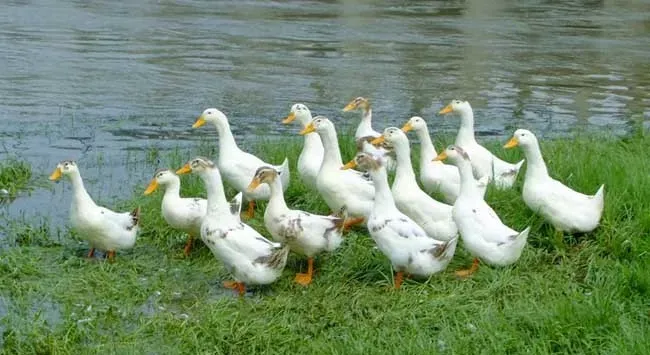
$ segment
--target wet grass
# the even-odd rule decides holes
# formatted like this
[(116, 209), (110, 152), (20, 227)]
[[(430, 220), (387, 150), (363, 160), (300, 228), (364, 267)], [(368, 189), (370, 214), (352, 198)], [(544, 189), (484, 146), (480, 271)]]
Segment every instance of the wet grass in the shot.
[(28, 188), (28, 184), (32, 176), (32, 170), (30, 165), (23, 161), (16, 159), (8, 159), (4, 161), (0, 161), (0, 200), (14, 197), (20, 191)]
[[(275, 284), (252, 291), (240, 300), (219, 285), (229, 275), (200, 242), (188, 259), (181, 256), (185, 236), (166, 228), (159, 211), (161, 192), (147, 197), (141, 195), (147, 183), (135, 187), (133, 199), (116, 204), (125, 209), (140, 205), (143, 212), (143, 229), (134, 250), (118, 254), (117, 263), (83, 259), (87, 246), (65, 232), (52, 240), (47, 226), (17, 228), (11, 246), (0, 251), (0, 343), (5, 353), (204, 353), (227, 354), (275, 353), (496, 353), (595, 353), (638, 354), (650, 352), (650, 239), (650, 185), (648, 177), (650, 139), (638, 136), (625, 138), (581, 137), (569, 140), (543, 140), (543, 151), (552, 174), (581, 192), (594, 193), (601, 183), (606, 183), (606, 206), (601, 226), (594, 233), (554, 240), (552, 229), (526, 209), (520, 196), (521, 185), (510, 191), (489, 190), (486, 198), (507, 224), (518, 230), (532, 224), (530, 242), (518, 264), (502, 269), (483, 267), (469, 280), (457, 280), (452, 271), (469, 264), (472, 258), (460, 247), (448, 270), (425, 281), (407, 280), (401, 291), (391, 290), (392, 278), (389, 261), (373, 248), (373, 243), (362, 228), (349, 233), (343, 246), (335, 254), (318, 257), (315, 282), (306, 289), (293, 283), (293, 274), (306, 268), (303, 260), (293, 254), (282, 278)], [(294, 166), (301, 146), (300, 139), (280, 142), (260, 142), (256, 149), (261, 155), (278, 164), (287, 154)], [(294, 172), (287, 196), (290, 205), (310, 211), (327, 212), (326, 205), (313, 193), (301, 187)], [(189, 152), (175, 151), (162, 157), (162, 165), (176, 168), (194, 155)], [(195, 177), (183, 178), (183, 195), (204, 196), (203, 187)], [(501, 150), (502, 142), (492, 142), (489, 148), (513, 162), (521, 158), (518, 150)], [(261, 205), (250, 224), (264, 233)], [(214, 147), (201, 145), (200, 154), (214, 156)], [(345, 145), (345, 158), (353, 156), (349, 145)]]

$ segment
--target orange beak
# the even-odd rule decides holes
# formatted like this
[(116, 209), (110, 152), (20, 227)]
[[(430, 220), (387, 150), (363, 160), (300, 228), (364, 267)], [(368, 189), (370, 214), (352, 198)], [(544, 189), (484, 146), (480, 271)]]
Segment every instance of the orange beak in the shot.
[(297, 115), (293, 112), (292, 112), (281, 122), (284, 124), (288, 124), (295, 120), (296, 116)]
[(197, 128), (203, 126), (206, 122), (202, 115), (198, 117), (196, 121), (192, 126), (192, 128)]
[(156, 179), (152, 179), (152, 180), (144, 192), (144, 195), (148, 195), (154, 192), (158, 187), (159, 186), (157, 181)]
[(358, 165), (357, 164), (355, 160), (351, 160), (343, 166), (342, 165), (341, 170), (346, 170), (354, 168)]
[(248, 192), (252, 192), (261, 184), (261, 180), (259, 178), (255, 177), (254, 177), (250, 184), (248, 185), (247, 190)]
[(406, 122), (401, 129), (404, 133), (408, 133), (409, 131), (413, 130), (413, 127), (411, 123), (410, 122)]
[(453, 112), (453, 109), (451, 104), (450, 104), (446, 106), (446, 107), (439, 111), (439, 114), (447, 114)]
[(442, 151), (444, 152), (442, 152), (431, 161), (444, 161), (448, 157), (446, 153), (446, 152)]
[(49, 177), (49, 180), (54, 181), (56, 181), (60, 179), (62, 175), (61, 169), (58, 166), (52, 173)]
[(507, 149), (515, 147), (519, 144), (519, 142), (517, 138), (513, 136), (503, 147)]
[(370, 143), (375, 146), (385, 142), (385, 136), (382, 135), (372, 140)]
[(316, 128), (312, 121), (305, 128), (298, 133), (301, 135), (305, 135), (316, 131)]
[(176, 171), (177, 176), (178, 175), (187, 174), (192, 172), (192, 170), (189, 164), (186, 164), (181, 168)]

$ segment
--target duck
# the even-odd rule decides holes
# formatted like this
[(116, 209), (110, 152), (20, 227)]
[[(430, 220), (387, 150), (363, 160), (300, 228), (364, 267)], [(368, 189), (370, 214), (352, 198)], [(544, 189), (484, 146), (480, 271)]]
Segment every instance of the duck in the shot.
[(371, 213), (368, 218), (367, 227), (370, 235), (381, 252), (388, 257), (395, 272), (394, 279), (394, 289), (400, 289), (405, 274), (420, 277), (428, 277), (445, 269), (454, 254), (458, 238), (443, 242), (430, 236), (414, 221), (397, 209), (387, 178), (387, 172), (383, 164), (382, 158), (368, 153), (358, 152), (354, 159), (344, 165), (343, 169), (357, 168), (369, 172), (375, 188), (375, 197)]
[[(297, 164), (297, 168), (300, 179), (303, 184), (310, 189), (316, 191), (316, 181), (321, 164), (323, 160), (324, 149), (319, 135), (315, 133), (304, 134), (304, 143), (303, 148), (299, 156)], [(292, 106), (289, 115), (281, 123), (288, 124), (297, 119), (301, 124), (303, 129), (311, 122), (313, 118), (309, 109), (305, 104), (297, 103)]]
[(265, 162), (256, 156), (252, 154), (242, 151), (238, 146), (231, 131), (228, 119), (224, 113), (215, 108), (208, 108), (200, 115), (192, 127), (197, 128), (202, 126), (206, 123), (211, 123), (216, 127), (219, 138), (219, 150), (217, 164), (224, 180), (231, 186), (238, 191), (243, 193), (243, 197), (248, 203), (248, 207), (246, 215), (249, 218), (254, 217), (255, 200), (268, 200), (270, 196), (270, 190), (268, 186), (260, 186), (257, 190), (251, 192), (247, 191), (248, 182), (252, 179), (256, 170), (262, 166), (272, 166), (281, 172), (281, 179), (285, 192), (289, 185), (290, 179), (289, 161), (286, 157), (281, 165), (273, 165)]
[(407, 136), (399, 127), (387, 127), (381, 136), (375, 139), (372, 143), (377, 144), (386, 141), (393, 147), (396, 155), (396, 168), (395, 177), (391, 189), (394, 201), (399, 211), (405, 214), (414, 221), (432, 238), (443, 241), (447, 241), (457, 238), (458, 230), (452, 216), (452, 206), (436, 200), (420, 189), (417, 183), (410, 156), (410, 148)]
[(392, 150), (389, 145), (374, 145), (369, 142), (382, 135), (381, 133), (373, 129), (372, 124), (372, 110), (369, 100), (363, 97), (357, 97), (348, 103), (343, 109), (344, 112), (348, 112), (360, 109), (361, 111), (361, 120), (355, 132), (355, 139), (357, 147), (357, 151), (363, 151), (375, 155), (380, 156), (385, 160), (386, 167), (389, 171), (393, 171), (395, 168), (395, 160), (393, 156)]
[(222, 284), (227, 288), (236, 289), (240, 297), (245, 295), (247, 285), (264, 285), (271, 284), (279, 278), (286, 265), (289, 249), (288, 245), (270, 241), (254, 229), (233, 215), (232, 206), (226, 199), (220, 172), (215, 163), (204, 157), (195, 157), (175, 172), (179, 175), (193, 173), (198, 175), (204, 182), (207, 192), (207, 211), (200, 226), (200, 235), (202, 240), (208, 247), (216, 258), (223, 262), (226, 269), (234, 277), (234, 281), (227, 281)]
[(460, 192), (460, 176), (458, 170), (455, 166), (444, 163), (440, 161), (432, 161), (438, 154), (431, 140), (425, 120), (421, 117), (417, 116), (412, 116), (401, 128), (404, 133), (414, 131), (420, 142), (420, 167), (419, 174), (420, 182), (427, 193), (431, 194), (436, 192), (440, 193), (445, 203), (453, 205)]
[(558, 232), (579, 233), (589, 233), (599, 226), (604, 207), (604, 184), (600, 186), (595, 195), (588, 195), (575, 191), (549, 175), (537, 138), (531, 131), (524, 129), (517, 129), (510, 140), (503, 147), (507, 149), (519, 146), (523, 152), (528, 162), (523, 184), (522, 195), (525, 204), (534, 212), (540, 215), (553, 226)]
[(474, 176), (478, 179), (484, 176), (488, 176), (490, 182), (493, 182), (498, 189), (507, 189), (512, 187), (525, 160), (522, 160), (515, 164), (504, 161), (494, 155), (488, 150), (476, 141), (474, 131), (474, 117), (472, 108), (469, 102), (454, 99), (438, 113), (445, 114), (454, 113), (459, 115), (461, 120), (460, 128), (455, 141), (455, 145), (462, 148), (471, 158), (472, 165)]
[(340, 246), (343, 240), (342, 235), (345, 225), (346, 215), (345, 210), (340, 211), (339, 215), (333, 216), (326, 216), (314, 214), (299, 210), (289, 209), (285, 201), (280, 180), (277, 171), (271, 167), (260, 167), (249, 185), (249, 189), (254, 189), (261, 184), (268, 184), (271, 189), (271, 196), (264, 214), (264, 225), (275, 241), (288, 244), (291, 251), (307, 257), (308, 266), (306, 273), (298, 273), (295, 277), (295, 282), (306, 287), (312, 282), (314, 271), (314, 256), (323, 252), (332, 252)]
[(93, 258), (96, 249), (104, 251), (109, 262), (115, 262), (116, 251), (131, 249), (135, 244), (140, 225), (140, 206), (129, 212), (116, 212), (96, 204), (85, 188), (77, 163), (72, 160), (65, 160), (58, 163), (55, 169), (49, 177), (50, 181), (57, 181), (64, 177), (71, 181), (73, 193), (69, 216), (72, 229), (78, 233), (80, 237), (86, 240), (91, 245), (86, 258)]
[[(454, 145), (450, 145), (434, 159), (443, 161), (447, 160), (459, 169), (461, 180), (461, 191), (453, 206), (452, 214), (458, 228), (465, 247), (475, 257), (470, 268), (456, 271), (456, 275), (463, 278), (468, 277), (478, 271), (480, 261), (495, 266), (505, 266), (513, 264), (519, 259), (526, 244), (530, 229), (530, 225), (521, 232), (516, 231), (504, 224), (492, 208), (484, 201), (483, 192), (475, 182), (472, 170), (472, 165), (469, 154), (461, 147)], [(481, 178), (487, 180), (488, 176)]]
[(315, 132), (319, 135), (324, 147), (324, 157), (317, 177), (316, 186), (319, 193), (333, 213), (345, 209), (350, 217), (346, 224), (346, 228), (359, 224), (364, 224), (372, 208), (374, 197), (374, 188), (372, 182), (365, 178), (362, 172), (354, 170), (340, 170), (343, 164), (340, 152), (336, 130), (334, 124), (325, 116), (316, 116), (299, 134), (303, 135)]
[[(184, 198), (180, 197), (180, 188), (181, 182), (179, 176), (169, 169), (158, 169), (144, 192), (144, 195), (149, 195), (154, 192), (160, 187), (164, 188), (164, 193), (161, 206), (161, 213), (165, 221), (173, 228), (187, 234), (188, 236), (184, 249), (184, 255), (189, 256), (195, 238), (200, 236), (200, 227), (207, 210), (207, 200), (202, 198)], [(240, 218), (242, 199), (242, 193), (238, 193), (231, 202), (231, 210), (236, 218)]]

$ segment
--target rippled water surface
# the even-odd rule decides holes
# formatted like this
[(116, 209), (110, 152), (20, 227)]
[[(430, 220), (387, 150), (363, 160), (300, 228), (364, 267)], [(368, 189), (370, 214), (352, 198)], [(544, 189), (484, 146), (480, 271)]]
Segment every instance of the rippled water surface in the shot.
[[(218, 107), (228, 115), (238, 140), (251, 140), (260, 135), (281, 137), (297, 130), (278, 124), (294, 102), (305, 102), (315, 113), (327, 115), (348, 128), (356, 123), (356, 114), (342, 114), (341, 109), (353, 97), (363, 95), (372, 100), (376, 128), (399, 124), (414, 113), (424, 116), (436, 131), (454, 132), (458, 121), (437, 116), (436, 112), (451, 98), (468, 98), (476, 111), (478, 134), (503, 137), (518, 126), (530, 128), (544, 135), (569, 134), (577, 130), (608, 130), (622, 134), (641, 122), (650, 120), (650, 1), (408, 1), (302, 1), (280, 2), (238, 1), (119, 1), (10, 0), (0, 3), (0, 158), (15, 156), (32, 162), (36, 176), (46, 176), (60, 159), (76, 159), (83, 165), (89, 191), (101, 198), (130, 194), (134, 186), (142, 185), (152, 172), (125, 168), (125, 161), (144, 148), (190, 147), (212, 130), (191, 131), (190, 126), (203, 108)], [(56, 218), (66, 215), (69, 198), (60, 183), (53, 192), (41, 189), (4, 207), (12, 216), (35, 213)], [(42, 201), (62, 200), (63, 209)]]

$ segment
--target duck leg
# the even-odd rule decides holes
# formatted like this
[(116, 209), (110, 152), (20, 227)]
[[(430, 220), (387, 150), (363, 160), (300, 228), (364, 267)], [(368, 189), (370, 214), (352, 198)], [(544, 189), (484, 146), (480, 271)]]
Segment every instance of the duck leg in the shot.
[(188, 238), (185, 245), (184, 249), (184, 253), (185, 257), (189, 256), (191, 250), (193, 245), (194, 237), (190, 234), (188, 234)]
[(235, 281), (224, 281), (222, 284), (224, 288), (231, 289), (237, 289), (238, 287), (239, 282)]
[(344, 230), (348, 230), (351, 227), (355, 225), (363, 223), (365, 220), (365, 218), (363, 217), (358, 217), (354, 218), (351, 218), (347, 219), (344, 223)]
[(396, 272), (394, 281), (395, 285), (395, 289), (400, 289), (403, 281), (403, 276), (404, 276), (402, 271), (397, 271), (399, 272)]
[(89, 258), (89, 259), (94, 257), (95, 249), (96, 248), (92, 247), (89, 250), (88, 255), (87, 253), (87, 258)]
[(245, 284), (243, 282), (239, 282), (237, 285), (238, 294), (240, 298), (244, 296), (245, 296), (246, 290)]
[(113, 250), (107, 252), (107, 258), (109, 262), (113, 263), (115, 260), (116, 252)]
[(300, 273), (296, 274), (295, 278), (295, 282), (299, 284), (304, 286), (308, 286), (312, 281), (313, 271), (313, 257), (309, 257), (308, 260), (308, 268), (307, 273)]
[(246, 213), (246, 217), (249, 219), (254, 217), (254, 215), (255, 201), (251, 200), (253, 201), (249, 201), (248, 208)]
[(455, 274), (458, 277), (465, 278), (470, 276), (478, 270), (479, 266), (479, 260), (478, 258), (474, 258), (473, 262), (470, 268), (456, 271)]

